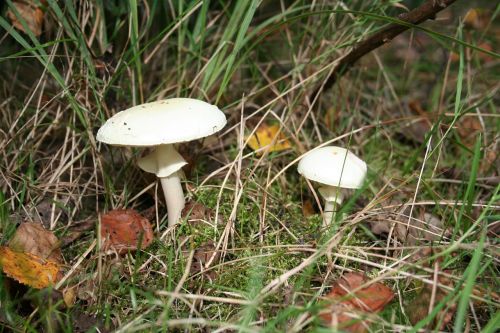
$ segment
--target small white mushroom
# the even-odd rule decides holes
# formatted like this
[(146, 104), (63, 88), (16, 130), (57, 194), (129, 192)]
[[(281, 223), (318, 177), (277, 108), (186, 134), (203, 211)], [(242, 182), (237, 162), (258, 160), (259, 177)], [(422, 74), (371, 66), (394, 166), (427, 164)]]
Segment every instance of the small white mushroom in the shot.
[(320, 183), (323, 186), (318, 189), (325, 202), (323, 218), (323, 225), (326, 226), (330, 224), (338, 205), (342, 203), (344, 196), (342, 189), (356, 189), (362, 186), (367, 170), (366, 163), (351, 152), (344, 148), (332, 146), (327, 146), (312, 151), (306, 154), (300, 161), (298, 165), (298, 172), (307, 179)]
[(187, 163), (174, 147), (175, 143), (190, 141), (211, 135), (222, 129), (226, 123), (226, 116), (215, 106), (199, 100), (187, 98), (174, 98), (136, 106), (120, 112), (111, 117), (99, 130), (97, 134), (97, 140), (104, 143), (120, 146), (155, 147), (153, 152), (139, 160), (138, 166), (145, 171), (156, 174), (161, 182), (166, 201), (168, 213), (168, 223), (170, 227), (179, 221), (185, 203), (180, 177), (182, 173), (181, 168)]

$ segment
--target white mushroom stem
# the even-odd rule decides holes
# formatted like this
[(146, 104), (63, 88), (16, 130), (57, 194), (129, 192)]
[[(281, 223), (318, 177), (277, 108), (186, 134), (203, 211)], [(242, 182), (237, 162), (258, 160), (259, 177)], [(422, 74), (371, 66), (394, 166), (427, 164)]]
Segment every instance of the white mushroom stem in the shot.
[(338, 206), (342, 203), (343, 199), (342, 189), (338, 187), (332, 186), (326, 186), (319, 188), (319, 191), (323, 198), (324, 198), (325, 202), (323, 213), (323, 227), (330, 225), (336, 213)]
[(139, 160), (137, 165), (146, 172), (155, 173), (161, 182), (166, 201), (168, 214), (168, 222), (169, 226), (175, 225), (180, 219), (182, 210), (185, 206), (185, 202), (182, 187), (180, 182), (180, 178), (182, 174), (181, 167), (187, 164), (187, 163), (177, 151), (172, 144), (158, 145), (155, 150), (155, 151)]
[(180, 220), (182, 211), (185, 205), (185, 201), (181, 184), (180, 179), (180, 172), (174, 172), (171, 176), (165, 177), (160, 178), (161, 183), (164, 194), (166, 200), (168, 215), (168, 223), (169, 227), (174, 225)]

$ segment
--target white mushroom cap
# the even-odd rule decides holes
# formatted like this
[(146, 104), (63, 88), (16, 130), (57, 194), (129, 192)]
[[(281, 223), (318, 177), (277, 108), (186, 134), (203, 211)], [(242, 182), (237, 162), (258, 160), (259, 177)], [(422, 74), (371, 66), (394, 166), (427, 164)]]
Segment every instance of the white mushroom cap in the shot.
[(300, 161), (298, 165), (298, 172), (306, 178), (313, 181), (326, 185), (352, 189), (361, 187), (365, 178), (367, 170), (366, 163), (345, 148), (331, 146), (327, 146), (312, 151), (304, 156)]
[(199, 100), (187, 98), (173, 98), (139, 105), (120, 112), (111, 117), (99, 130), (97, 134), (97, 140), (111, 145), (128, 146), (152, 146), (190, 141), (212, 135), (224, 127), (226, 123), (226, 116), (215, 106)]

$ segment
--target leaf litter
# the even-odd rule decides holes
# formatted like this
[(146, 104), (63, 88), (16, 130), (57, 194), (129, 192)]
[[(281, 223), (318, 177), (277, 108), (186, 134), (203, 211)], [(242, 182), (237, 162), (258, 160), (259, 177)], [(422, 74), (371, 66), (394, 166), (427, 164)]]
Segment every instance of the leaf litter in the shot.
[(320, 318), (325, 326), (343, 330), (349, 332), (361, 333), (368, 331), (369, 322), (366, 320), (369, 315), (379, 312), (394, 298), (394, 293), (390, 288), (379, 282), (371, 283), (368, 277), (364, 273), (356, 272), (345, 274), (336, 281), (330, 291), (325, 297), (329, 304), (320, 314)]
[(139, 249), (145, 249), (151, 244), (154, 238), (154, 234), (150, 222), (136, 211), (131, 209), (118, 209), (107, 212), (101, 216), (101, 236), (103, 244), (103, 248), (107, 251), (116, 251), (121, 254)]
[(414, 245), (421, 241), (437, 241), (449, 235), (449, 231), (445, 227), (443, 222), (440, 218), (421, 209), (414, 210), (411, 218), (409, 217), (410, 207), (407, 206), (395, 211), (385, 212), (370, 222), (371, 230), (374, 234), (378, 235), (387, 234), (395, 237), (402, 242), (406, 242), (410, 245)]
[(60, 269), (59, 264), (53, 261), (44, 259), (32, 254), (28, 253), (14, 251), (7, 247), (0, 247), (0, 264), (5, 274), (10, 277), (22, 283), (37, 289), (41, 289), (53, 285), (57, 282)]
[(289, 149), (292, 147), (291, 144), (286, 137), (281, 131), (280, 126), (277, 124), (269, 125), (262, 123), (252, 136), (248, 138), (248, 146), (255, 151), (259, 151), (257, 155), (262, 155), (265, 151), (270, 152), (277, 152)]
[(62, 255), (58, 238), (54, 235), (52, 231), (46, 230), (41, 224), (33, 223), (22, 223), (17, 229), (14, 235), (9, 242), (8, 245), (12, 250), (19, 252), (24, 252), (32, 254), (41, 258), (51, 260), (58, 263), (62, 263)]
[(5, 274), (22, 283), (38, 289), (47, 287), (56, 283), (61, 277), (60, 272), (63, 261), (59, 240), (51, 231), (45, 229), (42, 225), (35, 223), (22, 223), (16, 230), (7, 247), (1, 247), (0, 254), (0, 263)]
[[(15, 28), (23, 32), (27, 33), (26, 29), (22, 22), (19, 18), (19, 16), (25, 21), (28, 29), (37, 37), (41, 35), (43, 22), (44, 18), (44, 12), (41, 7), (36, 4), (36, 1), (30, 0), (14, 0), (12, 4), (15, 10), (9, 8), (7, 15), (10, 20)], [(41, 3), (45, 5), (47, 1), (41, 0)], [(15, 13), (16, 10), (19, 14)]]

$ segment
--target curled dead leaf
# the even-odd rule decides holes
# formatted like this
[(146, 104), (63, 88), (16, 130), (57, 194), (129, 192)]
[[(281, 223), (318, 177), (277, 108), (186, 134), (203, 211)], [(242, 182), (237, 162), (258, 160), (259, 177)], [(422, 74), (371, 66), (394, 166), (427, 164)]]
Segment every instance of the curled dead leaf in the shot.
[(58, 263), (62, 263), (62, 254), (60, 248), (60, 243), (57, 237), (50, 231), (45, 229), (41, 224), (33, 223), (22, 223), (17, 229), (14, 235), (9, 242), (9, 247), (13, 250), (19, 252), (24, 252), (32, 254), (44, 259), (51, 260)]
[[(12, 3), (14, 9), (10, 8), (7, 13), (7, 17), (11, 20), (13, 26), (17, 29), (26, 33), (27, 33), (25, 27), (19, 17), (23, 19), (26, 23), (27, 27), (34, 35), (38, 37), (41, 33), (42, 26), (44, 17), (44, 13), (41, 7), (38, 6), (35, 1), (31, 0), (14, 0)], [(42, 0), (41, 3), (46, 4), (46, 0)]]
[(379, 282), (372, 283), (365, 287), (361, 287), (369, 282), (368, 278), (362, 273), (354, 272), (356, 273), (347, 273), (335, 282), (330, 292), (326, 295), (326, 299), (332, 303), (326, 309), (320, 313), (320, 317), (324, 325), (337, 328), (347, 332), (367, 332), (368, 323), (365, 319), (367, 315), (379, 312), (394, 298), (394, 294), (390, 288)]
[(262, 123), (252, 136), (248, 140), (248, 146), (255, 151), (262, 149), (264, 149), (257, 153), (260, 155), (265, 151), (272, 152), (282, 151), (291, 148), (291, 144), (282, 132), (279, 125), (269, 125)]
[(58, 278), (58, 274), (60, 269), (58, 263), (50, 260), (46, 260), (30, 253), (16, 252), (7, 247), (0, 247), (0, 265), (6, 275), (22, 283), (38, 289), (45, 288), (56, 283)]
[(145, 249), (152, 243), (154, 235), (151, 225), (148, 220), (143, 217), (137, 212), (131, 209), (125, 210), (113, 210), (101, 216), (101, 235), (103, 243), (103, 248), (106, 250), (115, 250), (119, 253), (125, 253), (128, 251), (137, 250), (138, 248)]

